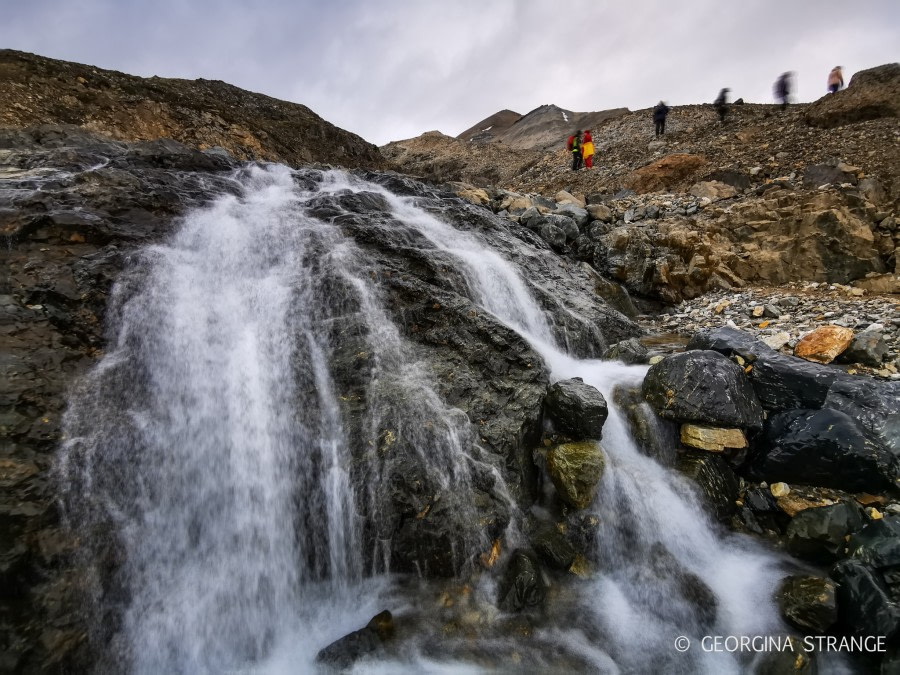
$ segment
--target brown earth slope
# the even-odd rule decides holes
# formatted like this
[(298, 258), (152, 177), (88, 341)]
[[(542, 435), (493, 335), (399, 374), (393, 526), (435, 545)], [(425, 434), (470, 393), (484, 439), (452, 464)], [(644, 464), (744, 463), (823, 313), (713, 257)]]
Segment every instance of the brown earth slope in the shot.
[(70, 124), (120, 140), (141, 141), (170, 138), (200, 150), (221, 146), (238, 159), (256, 159), (282, 162), (293, 166), (314, 162), (329, 163), (348, 167), (383, 168), (385, 163), (377, 147), (358, 136), (334, 126), (303, 105), (287, 102), (244, 90), (220, 81), (171, 79), (157, 77), (145, 78), (11, 50), (0, 50), (0, 126), (18, 128), (47, 124)]

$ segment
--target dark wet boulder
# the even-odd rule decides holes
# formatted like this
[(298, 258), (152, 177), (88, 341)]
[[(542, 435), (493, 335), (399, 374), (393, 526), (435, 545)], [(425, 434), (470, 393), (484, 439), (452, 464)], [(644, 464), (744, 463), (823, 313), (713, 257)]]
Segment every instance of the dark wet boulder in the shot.
[(508, 612), (518, 612), (528, 608), (540, 606), (544, 601), (546, 593), (546, 588), (537, 562), (533, 556), (522, 550), (516, 550), (511, 556), (498, 588), (498, 608)]
[(538, 231), (541, 237), (556, 251), (560, 251), (565, 248), (566, 240), (566, 235), (564, 231), (552, 223), (543, 222), (539, 227)]
[(599, 390), (585, 383), (579, 378), (555, 382), (548, 390), (544, 403), (545, 413), (557, 429), (575, 439), (601, 439), (602, 429), (608, 415), (607, 403)]
[(848, 536), (864, 527), (864, 519), (856, 505), (848, 502), (842, 502), (832, 505), (804, 509), (791, 520), (786, 529), (788, 551), (800, 558), (822, 564), (831, 563), (844, 556)]
[(860, 636), (884, 636), (885, 645), (891, 645), (900, 635), (900, 604), (892, 598), (880, 574), (870, 569), (855, 559), (849, 559), (836, 563), (830, 574), (837, 584), (836, 592), (840, 627), (846, 634)]
[(393, 618), (390, 612), (386, 610), (372, 618), (366, 626), (341, 638), (319, 651), (316, 657), (317, 662), (341, 669), (349, 668), (358, 660), (381, 649), (385, 642), (389, 641), (394, 636), (394, 627)]
[(858, 363), (879, 369), (888, 351), (888, 346), (882, 334), (872, 331), (863, 331), (854, 336), (850, 345), (845, 351), (840, 354), (837, 360), (844, 363)]
[(597, 485), (602, 477), (605, 469), (605, 456), (599, 444), (593, 441), (565, 443), (551, 448), (547, 455), (547, 468), (558, 495), (564, 502), (578, 509), (587, 508), (593, 500)]
[(900, 382), (886, 382), (861, 377), (845, 376), (835, 380), (827, 393), (824, 406), (844, 412), (855, 420), (870, 439), (895, 455), (900, 456)]
[(693, 336), (686, 346), (685, 350), (712, 350), (729, 357), (736, 355), (741, 357), (749, 363), (753, 363), (761, 355), (776, 353), (770, 347), (749, 333), (735, 328), (725, 327), (701, 330)]
[(871, 568), (896, 576), (897, 589), (896, 594), (900, 597), (900, 516), (888, 516), (870, 523), (852, 536), (849, 541), (848, 546), (849, 555)]
[(536, 552), (548, 567), (559, 570), (568, 570), (575, 560), (576, 550), (559, 529), (549, 524), (545, 524), (539, 527), (531, 537), (531, 542)]
[(701, 496), (713, 516), (721, 522), (728, 522), (735, 511), (740, 485), (737, 477), (725, 461), (718, 455), (703, 451), (687, 450), (678, 455), (676, 466), (681, 473), (694, 481), (699, 488)]
[(620, 361), (626, 364), (642, 364), (647, 362), (649, 353), (646, 347), (642, 345), (637, 338), (630, 338), (630, 339), (618, 342), (607, 349), (603, 355), (603, 359)]
[(649, 369), (642, 387), (642, 392), (645, 399), (662, 418), (680, 422), (689, 422), (718, 427), (749, 429), (759, 429), (762, 425), (762, 408), (741, 367), (720, 353), (709, 350), (695, 350), (669, 356)]
[(900, 486), (900, 462), (896, 456), (876, 445), (867, 439), (857, 421), (843, 412), (827, 408), (819, 410), (794, 410), (776, 414), (767, 419), (763, 432), (755, 441), (753, 453), (746, 465), (752, 476), (760, 480), (780, 481), (840, 489), (852, 492), (865, 491), (876, 493), (893, 490)]
[(782, 582), (776, 594), (781, 613), (787, 622), (797, 629), (810, 634), (824, 634), (837, 620), (837, 609), (834, 582), (826, 578), (811, 576), (788, 576)]

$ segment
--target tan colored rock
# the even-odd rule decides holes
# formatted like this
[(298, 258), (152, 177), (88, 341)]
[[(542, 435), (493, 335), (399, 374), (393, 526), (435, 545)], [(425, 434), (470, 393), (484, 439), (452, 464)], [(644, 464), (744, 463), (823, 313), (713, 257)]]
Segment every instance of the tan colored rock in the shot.
[(681, 442), (685, 445), (713, 452), (722, 452), (726, 448), (747, 448), (747, 441), (743, 431), (735, 429), (707, 427), (691, 424), (682, 424), (681, 429)]
[(695, 184), (690, 190), (690, 194), (699, 198), (707, 198), (713, 202), (728, 198), (734, 197), (738, 192), (736, 188), (730, 185), (717, 181), (708, 181)]
[(586, 208), (592, 220), (598, 220), (604, 222), (610, 222), (613, 217), (613, 212), (608, 206), (601, 204), (590, 204)]
[(471, 188), (469, 189), (462, 189), (456, 193), (458, 196), (476, 205), (483, 206), (489, 205), (491, 201), (490, 197), (484, 189), (476, 188)]
[(499, 208), (501, 210), (505, 209), (510, 213), (516, 214), (523, 212), (533, 206), (533, 201), (530, 197), (522, 195), (509, 195), (501, 201)]
[[(900, 294), (900, 273), (895, 274), (889, 274), (873, 275), (853, 282), (853, 286), (864, 289), (870, 293), (879, 294)], [(900, 271), (900, 258), (898, 258), (897, 266)]]
[(556, 194), (554, 198), (558, 204), (573, 204), (581, 208), (585, 208), (585, 199), (579, 195), (574, 195), (564, 190), (560, 190)]
[(784, 498), (791, 494), (791, 488), (787, 483), (781, 482), (777, 482), (771, 485), (770, 490), (772, 495), (777, 498)]
[(765, 344), (771, 348), (777, 351), (779, 350), (790, 341), (791, 337), (789, 333), (783, 331), (773, 335), (767, 336), (762, 339)]
[(836, 357), (848, 348), (852, 341), (854, 334), (853, 329), (834, 325), (827, 325), (816, 329), (802, 338), (795, 347), (794, 355), (805, 359), (825, 364), (832, 362)]

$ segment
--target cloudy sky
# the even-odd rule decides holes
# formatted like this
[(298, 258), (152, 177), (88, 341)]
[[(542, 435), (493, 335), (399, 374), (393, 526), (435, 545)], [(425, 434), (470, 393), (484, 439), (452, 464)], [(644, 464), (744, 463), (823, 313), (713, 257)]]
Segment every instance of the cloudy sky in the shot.
[(322, 117), (379, 145), (436, 129), (453, 136), (504, 107), (523, 114), (548, 102), (574, 111), (651, 107), (661, 98), (673, 104), (711, 101), (722, 86), (750, 102), (770, 102), (772, 83), (784, 70), (796, 71), (798, 100), (810, 102), (823, 94), (829, 69), (842, 64), (846, 81), (857, 70), (900, 60), (900, 0), (756, 0), (752, 2), (725, 0), (261, 0), (5, 0), (0, 25), (0, 46), (145, 76), (217, 79), (272, 96), (305, 104)]

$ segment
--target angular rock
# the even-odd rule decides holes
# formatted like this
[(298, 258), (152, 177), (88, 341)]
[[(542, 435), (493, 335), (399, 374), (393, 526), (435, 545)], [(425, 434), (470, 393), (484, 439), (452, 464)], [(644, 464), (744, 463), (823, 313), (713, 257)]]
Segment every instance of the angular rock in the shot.
[(736, 510), (736, 502), (739, 492), (739, 480), (725, 461), (716, 455), (701, 451), (689, 450), (678, 455), (676, 466), (680, 472), (693, 480), (699, 487), (703, 497), (713, 514), (719, 521), (727, 523)]
[(847, 363), (858, 363), (875, 368), (881, 367), (882, 362), (888, 351), (887, 345), (882, 334), (872, 331), (865, 331), (855, 335), (847, 349), (839, 355), (838, 360)]
[(830, 386), (823, 403), (825, 407), (841, 411), (853, 418), (862, 428), (868, 437), (882, 448), (900, 457), (900, 382), (890, 382), (876, 381), (869, 378), (845, 376), (836, 379)]
[(555, 215), (561, 215), (570, 218), (575, 222), (577, 226), (581, 226), (586, 225), (589, 220), (589, 216), (587, 210), (574, 204), (567, 203), (560, 206), (554, 212)]
[(706, 198), (713, 202), (734, 197), (738, 193), (736, 188), (721, 182), (715, 181), (706, 181), (695, 184), (690, 190), (690, 194), (699, 198)]
[(556, 250), (561, 250), (565, 248), (567, 238), (565, 232), (555, 225), (547, 222), (543, 222), (539, 229), (540, 236)]
[(641, 452), (666, 467), (675, 466), (679, 432), (678, 426), (673, 422), (660, 418), (643, 399), (640, 388), (617, 387), (614, 391), (615, 404), (625, 413), (631, 434)]
[(516, 550), (511, 556), (503, 576), (498, 587), (498, 606), (501, 610), (509, 612), (518, 612), (531, 607), (537, 607), (543, 603), (546, 593), (546, 589), (536, 560), (529, 554), (522, 550)]
[(705, 157), (689, 154), (679, 153), (669, 155), (638, 169), (627, 176), (625, 182), (626, 187), (638, 193), (644, 193), (665, 190), (678, 184), (694, 175), (708, 163)]
[(661, 417), (674, 421), (729, 428), (756, 429), (762, 427), (762, 408), (750, 383), (740, 366), (718, 352), (707, 350), (694, 350), (670, 356), (650, 368), (641, 389), (645, 398)]
[(816, 329), (799, 340), (794, 350), (795, 356), (825, 364), (829, 363), (850, 346), (854, 334), (852, 329), (840, 326), (828, 325)]
[(643, 346), (637, 338), (631, 338), (627, 340), (621, 341), (609, 347), (603, 355), (602, 358), (606, 360), (616, 360), (628, 364), (639, 364), (646, 363), (649, 353), (646, 347)]
[(828, 506), (804, 509), (791, 520), (786, 529), (788, 551), (797, 556), (815, 563), (826, 564), (831, 563), (845, 556), (846, 538), (863, 527), (864, 521), (859, 508), (847, 501)]
[(860, 636), (884, 636), (886, 644), (891, 645), (900, 635), (900, 606), (891, 596), (881, 576), (854, 559), (840, 561), (832, 570), (831, 575), (837, 584), (837, 599), (840, 625), (846, 634)]
[(602, 477), (605, 469), (605, 457), (598, 443), (586, 441), (582, 442), (560, 444), (552, 448), (548, 453), (547, 460), (548, 472), (560, 498), (571, 506), (580, 509), (587, 508), (593, 500), (597, 485)]
[(893, 490), (900, 486), (900, 462), (896, 456), (868, 440), (856, 420), (842, 412), (827, 408), (819, 410), (795, 410), (776, 414), (767, 419), (763, 432), (754, 444), (754, 452), (747, 462), (747, 466), (752, 475), (759, 479), (828, 487), (854, 492), (862, 491), (876, 493)]
[(855, 175), (846, 173), (835, 166), (824, 164), (808, 166), (804, 172), (803, 185), (812, 188), (816, 188), (822, 185), (831, 184), (839, 185), (848, 182), (856, 184), (857, 180)]
[(316, 657), (317, 662), (341, 669), (349, 668), (358, 660), (381, 649), (384, 643), (390, 640), (394, 634), (393, 616), (386, 610), (374, 616), (366, 626), (339, 639), (321, 650)]
[(564, 190), (559, 190), (554, 197), (555, 201), (559, 204), (571, 204), (581, 208), (585, 208), (585, 200)]
[(806, 633), (816, 635), (825, 634), (837, 620), (838, 616), (835, 593), (836, 589), (834, 582), (826, 578), (810, 576), (788, 576), (782, 582), (776, 594), (782, 616), (794, 627)]
[[(869, 523), (850, 538), (848, 545), (849, 555), (869, 567), (884, 573), (893, 571), (900, 572), (900, 516), (893, 515)], [(895, 593), (900, 593), (900, 576), (897, 576), (895, 582), (899, 585)]]
[(589, 204), (586, 209), (591, 219), (607, 223), (611, 222), (613, 218), (613, 213), (611, 209), (604, 204)]
[(680, 434), (681, 442), (685, 445), (704, 450), (715, 452), (721, 452), (728, 448), (745, 448), (748, 444), (744, 432), (739, 429), (728, 429), (698, 426), (693, 424), (682, 424)]
[(608, 416), (608, 406), (600, 391), (594, 387), (585, 383), (579, 378), (555, 382), (548, 390), (544, 403), (545, 413), (559, 430), (577, 440), (590, 439), (600, 440), (602, 436), (602, 428)]

